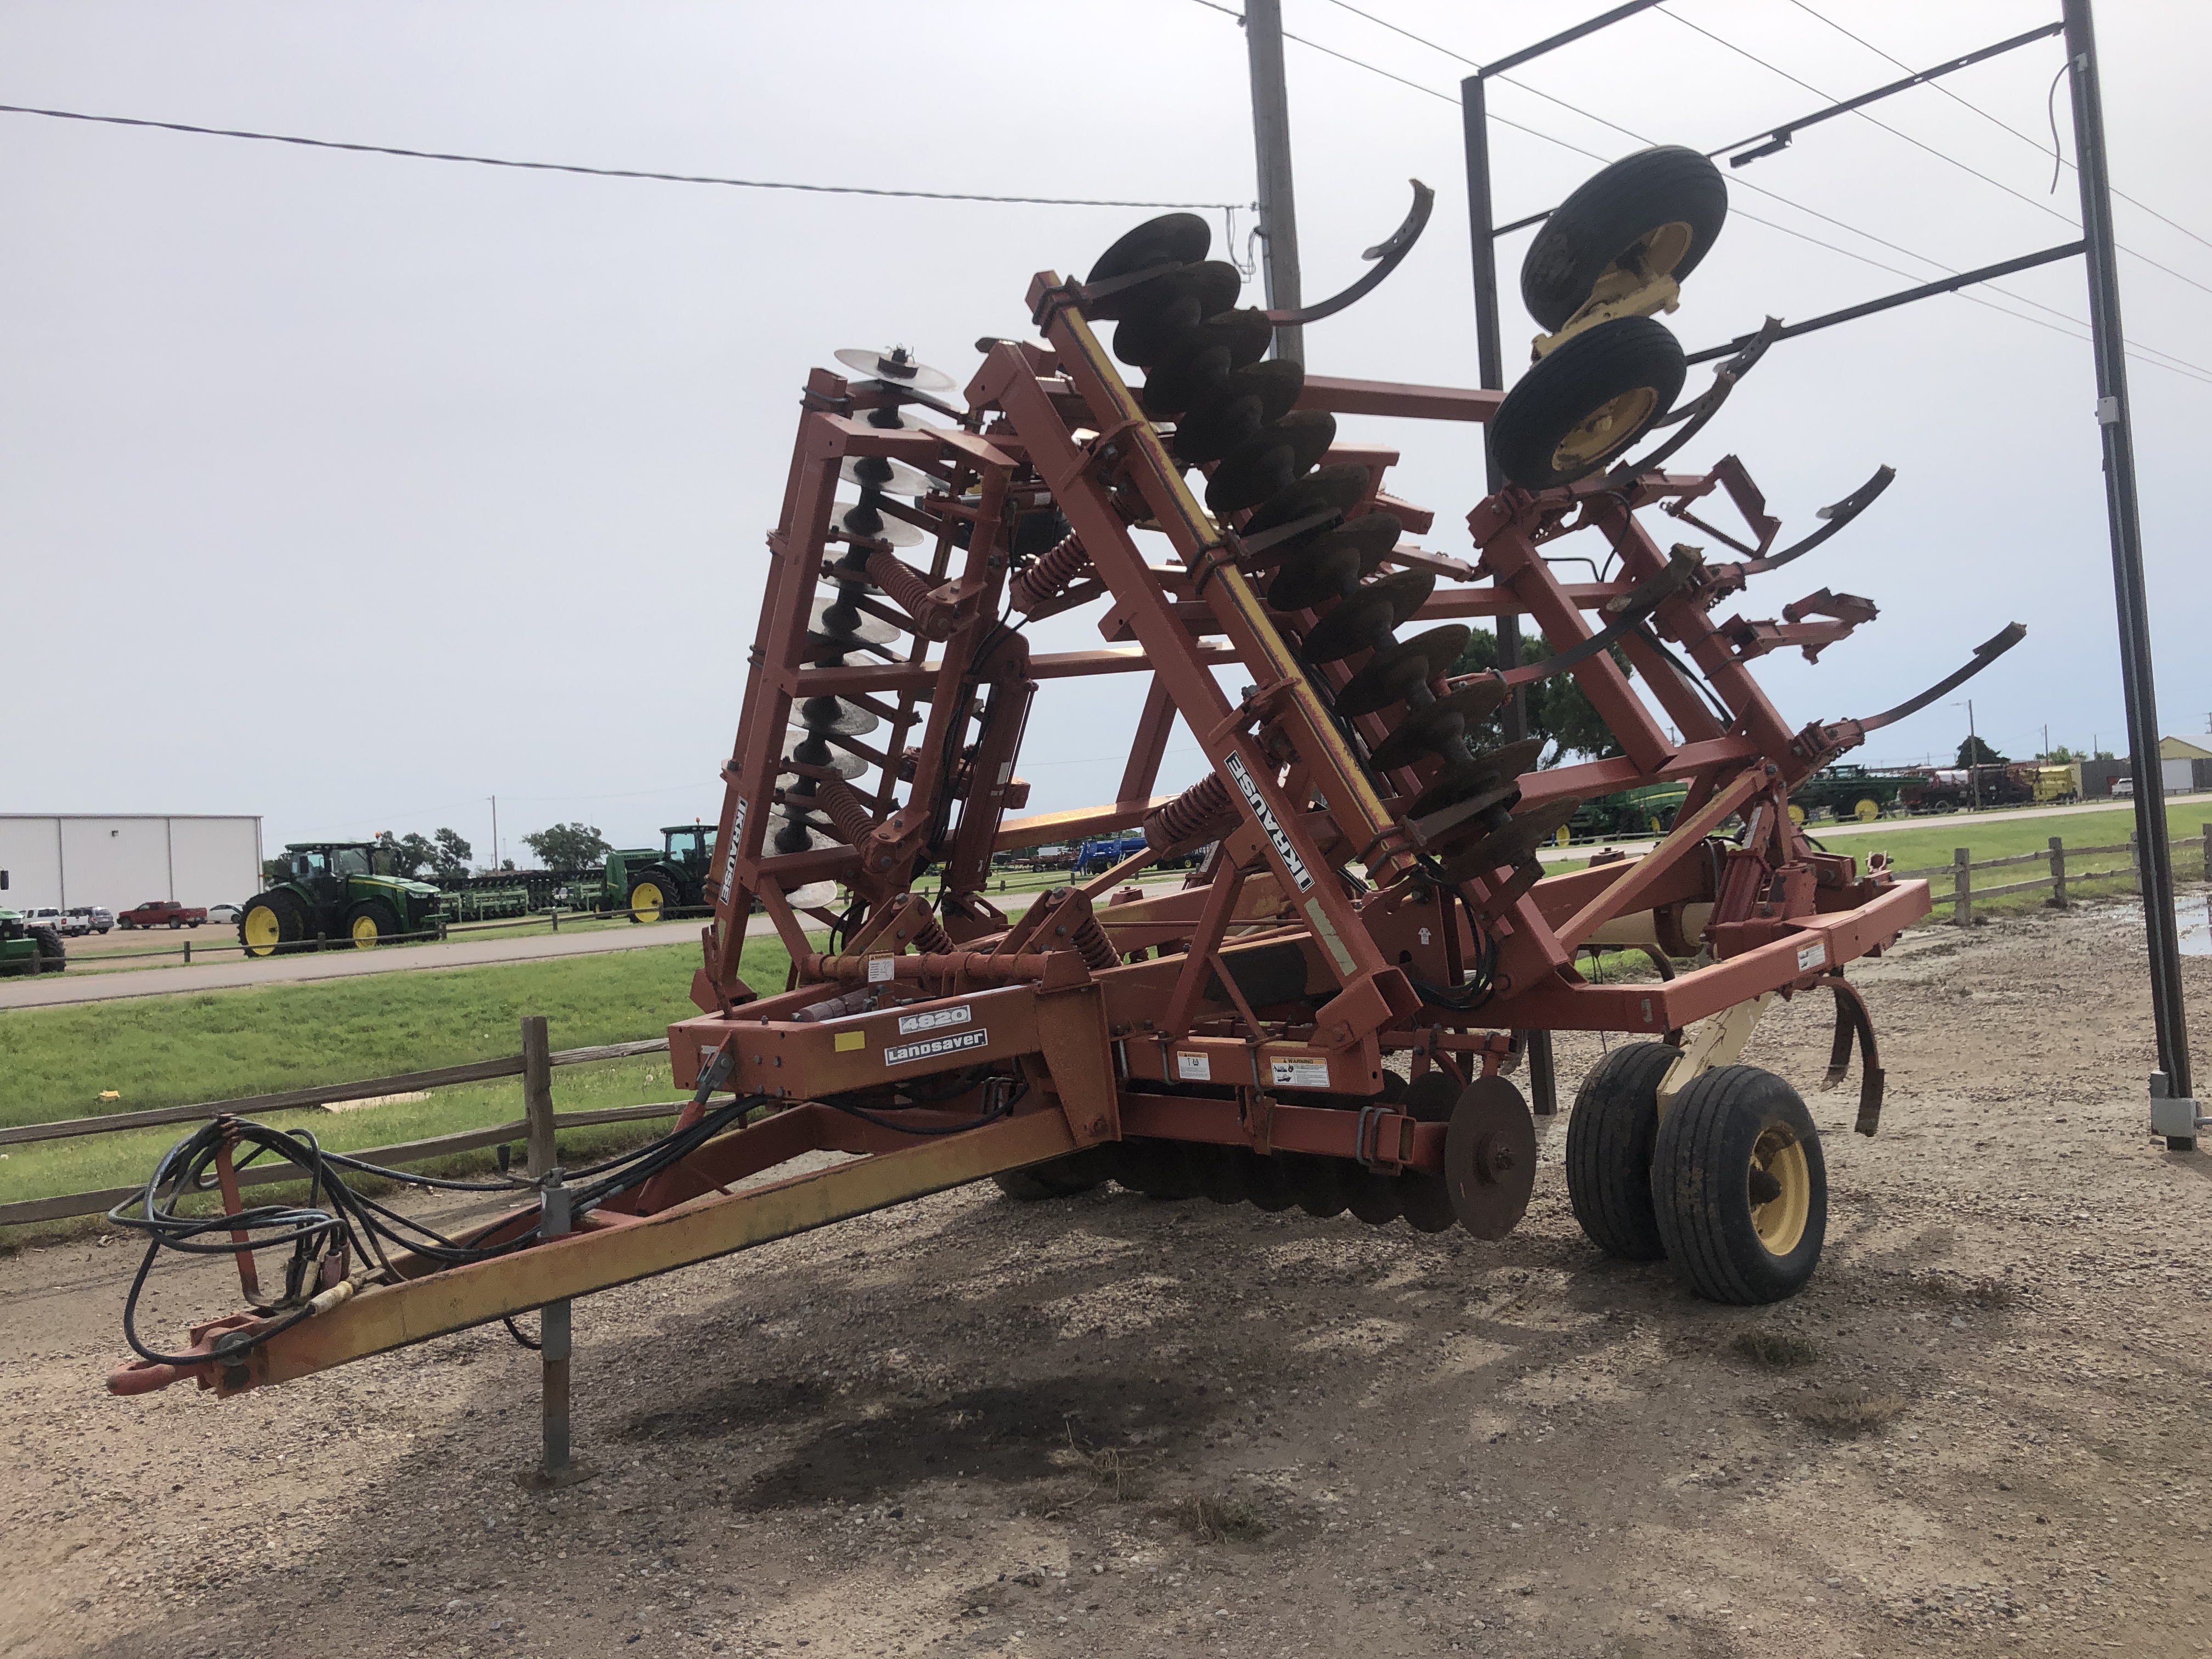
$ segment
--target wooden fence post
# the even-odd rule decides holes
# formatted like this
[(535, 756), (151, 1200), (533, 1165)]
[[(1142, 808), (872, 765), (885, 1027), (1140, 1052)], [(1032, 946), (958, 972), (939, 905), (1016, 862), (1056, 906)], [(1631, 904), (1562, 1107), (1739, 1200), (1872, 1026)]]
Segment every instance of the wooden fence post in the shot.
[(1972, 921), (1971, 849), (1964, 847), (1954, 848), (1954, 925), (1960, 927), (1971, 927)]
[(525, 1115), (527, 1122), (527, 1174), (533, 1178), (540, 1177), (555, 1166), (557, 1158), (550, 1082), (550, 1049), (546, 1019), (542, 1016), (525, 1016), (520, 1022), (524, 1070)]
[(2067, 908), (2065, 861), (2062, 838), (2054, 835), (2049, 841), (2050, 869), (2052, 884), (2052, 895), (2050, 903), (2054, 908)]
[(2142, 888), (2141, 880), (2140, 852), (2138, 842), (2138, 832), (2131, 828), (2128, 837), (2129, 873), (2131, 885), (2140, 893)]
[(2206, 823), (2200, 825), (2203, 873), (2203, 879), (2212, 884), (2212, 823)]

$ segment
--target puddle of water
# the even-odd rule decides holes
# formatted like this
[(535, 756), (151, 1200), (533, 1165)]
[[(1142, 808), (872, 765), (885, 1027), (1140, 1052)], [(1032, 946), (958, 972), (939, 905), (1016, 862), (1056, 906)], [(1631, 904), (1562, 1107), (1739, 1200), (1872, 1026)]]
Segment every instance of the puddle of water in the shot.
[(2212, 956), (2212, 897), (2177, 900), (2176, 909), (2179, 951), (2182, 955)]

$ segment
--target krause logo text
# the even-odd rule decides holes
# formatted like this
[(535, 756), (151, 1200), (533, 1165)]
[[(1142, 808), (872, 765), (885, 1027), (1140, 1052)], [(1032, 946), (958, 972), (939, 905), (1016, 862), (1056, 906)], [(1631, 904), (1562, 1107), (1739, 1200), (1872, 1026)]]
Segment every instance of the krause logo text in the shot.
[(1232, 750), (1226, 757), (1226, 764), (1233, 778), (1300, 891), (1305, 891), (1314, 886), (1314, 879), (1248, 772), (1240, 755)]

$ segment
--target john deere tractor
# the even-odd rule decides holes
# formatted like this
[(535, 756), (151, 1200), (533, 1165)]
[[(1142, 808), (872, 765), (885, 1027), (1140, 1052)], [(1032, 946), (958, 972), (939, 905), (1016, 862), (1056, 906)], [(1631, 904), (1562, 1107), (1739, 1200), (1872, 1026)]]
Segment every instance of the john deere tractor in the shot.
[(65, 947), (60, 936), (52, 927), (27, 924), (17, 911), (0, 908), (0, 974), (12, 975), (62, 971), (65, 967)]
[(246, 904), (238, 926), (246, 956), (258, 957), (315, 948), (321, 940), (366, 949), (406, 936), (435, 933), (441, 896), (435, 886), (391, 874), (389, 858), (371, 842), (291, 843), (272, 865), (273, 884)]
[(703, 908), (716, 827), (694, 823), (664, 828), (663, 848), (622, 849), (608, 854), (598, 908), (605, 913), (628, 909), (633, 921), (657, 921), (672, 912)]

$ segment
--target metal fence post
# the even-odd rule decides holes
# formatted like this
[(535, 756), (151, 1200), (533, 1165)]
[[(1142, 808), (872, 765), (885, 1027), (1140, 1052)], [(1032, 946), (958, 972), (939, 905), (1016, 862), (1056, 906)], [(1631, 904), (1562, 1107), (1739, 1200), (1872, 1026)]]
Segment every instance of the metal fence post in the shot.
[(2052, 884), (2052, 896), (2049, 902), (2054, 908), (2067, 908), (2065, 860), (2062, 838), (2054, 835), (2049, 841), (2050, 867)]
[(2131, 884), (2139, 893), (2142, 890), (2140, 836), (2140, 830), (2130, 829), (2128, 842), (2130, 876)]
[[(573, 1339), (571, 1302), (566, 1298), (547, 1303), (539, 1312), (542, 1385), (542, 1449), (540, 1467), (523, 1478), (525, 1485), (541, 1489), (566, 1486), (589, 1478), (593, 1471), (572, 1462), (570, 1438), (570, 1378)], [(571, 1230), (570, 1197), (562, 1169), (549, 1169), (540, 1179), (541, 1215), (538, 1236), (540, 1243), (566, 1236)]]
[(1954, 848), (1954, 926), (1971, 927), (1972, 921), (1971, 849), (1962, 847)]
[(2203, 878), (2208, 882), (2212, 882), (2212, 823), (2206, 823), (2200, 825), (2201, 849), (2203, 859)]
[(526, 1173), (534, 1179), (544, 1178), (554, 1167), (556, 1157), (547, 1022), (544, 1016), (526, 1016), (520, 1022), (524, 1068), (525, 1115), (528, 1125)]

